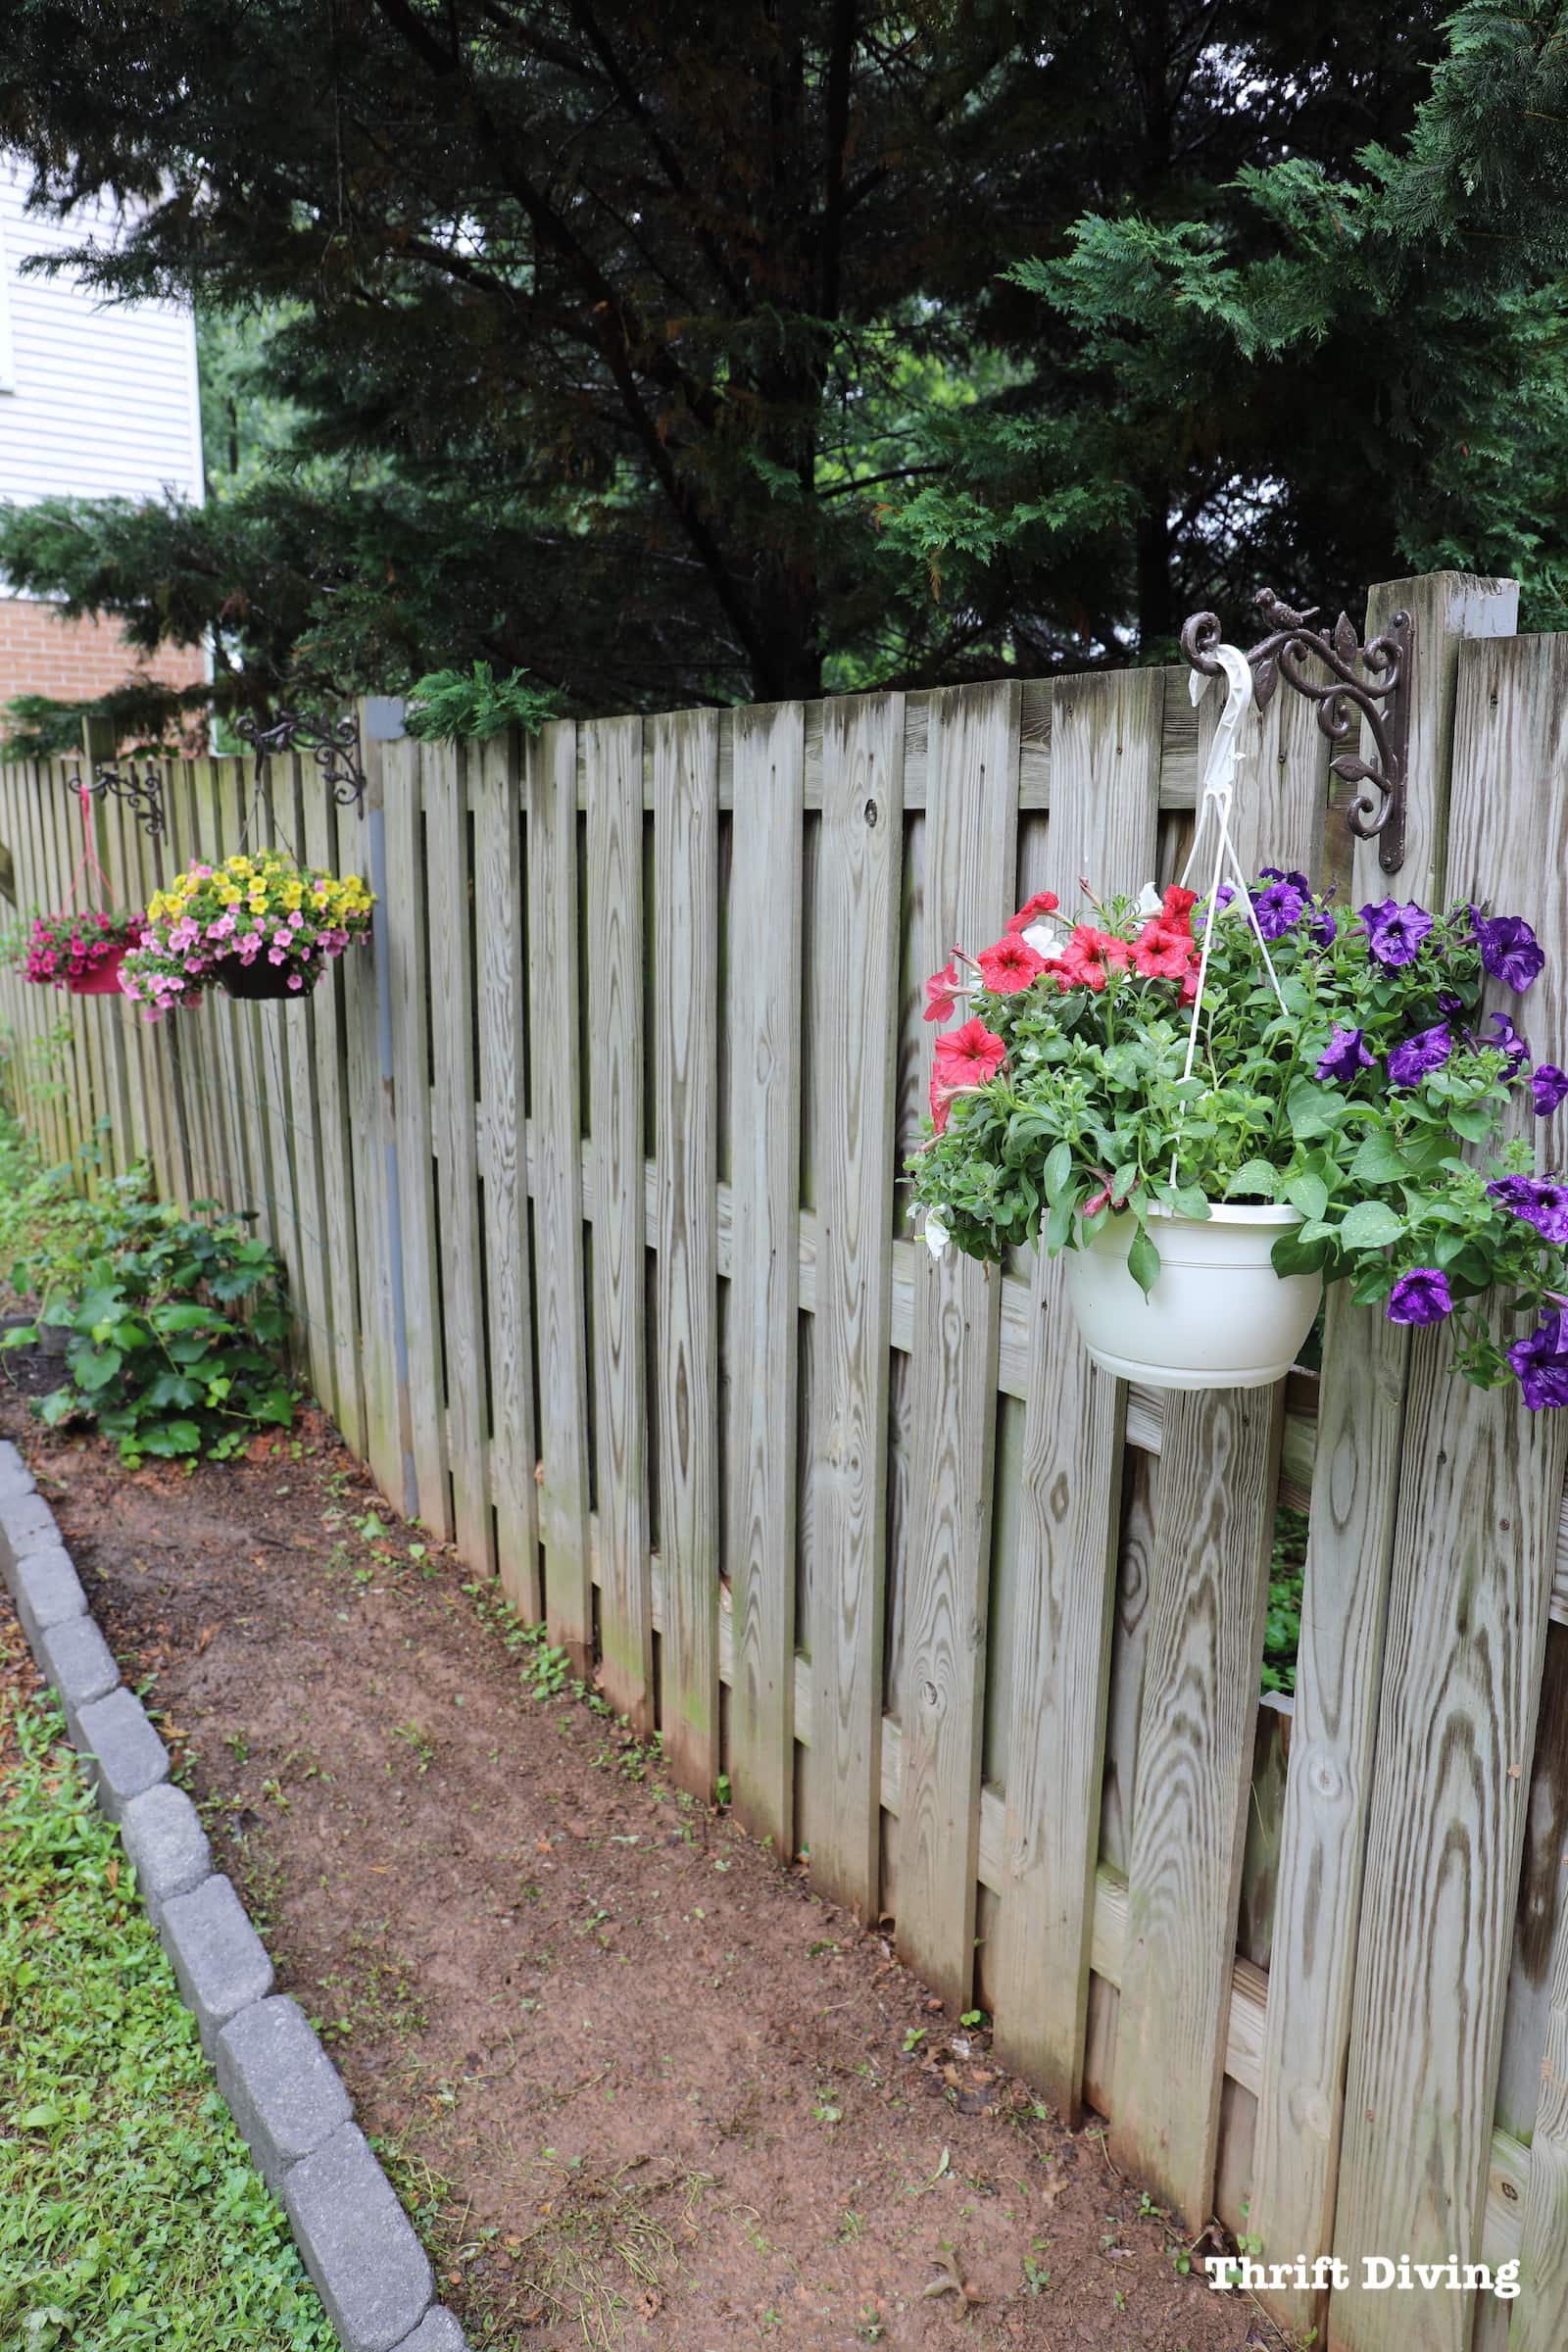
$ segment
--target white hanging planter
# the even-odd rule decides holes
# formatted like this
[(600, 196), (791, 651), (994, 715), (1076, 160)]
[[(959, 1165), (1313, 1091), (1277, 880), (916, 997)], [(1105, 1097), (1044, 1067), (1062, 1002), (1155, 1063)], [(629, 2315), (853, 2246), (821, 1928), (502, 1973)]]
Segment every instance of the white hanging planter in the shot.
[(1148, 1387), (1185, 1391), (1268, 1386), (1291, 1369), (1313, 1322), (1322, 1294), (1321, 1274), (1278, 1276), (1269, 1255), (1279, 1232), (1303, 1220), (1291, 1206), (1212, 1204), (1207, 1220), (1188, 1219), (1154, 1206), (1149, 1220), (1162, 1265), (1147, 1298), (1127, 1268), (1127, 1258), (1137, 1228), (1131, 1213), (1111, 1217), (1091, 1240), (1064, 1253), (1068, 1296), (1089, 1354), (1102, 1369)]

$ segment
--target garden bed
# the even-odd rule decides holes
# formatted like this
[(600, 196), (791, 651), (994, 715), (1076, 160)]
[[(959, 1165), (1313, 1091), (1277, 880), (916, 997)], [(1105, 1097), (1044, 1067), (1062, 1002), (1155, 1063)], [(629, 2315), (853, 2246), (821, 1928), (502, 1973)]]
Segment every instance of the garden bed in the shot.
[(479, 2345), (666, 2344), (695, 2352), (776, 2341), (796, 2346), (999, 2344), (1208, 2349), (1283, 2340), (1247, 2302), (1213, 2296), (1158, 2216), (1109, 2165), (1099, 2131), (1065, 2133), (991, 2063), (984, 2030), (946, 2019), (875, 1934), (864, 1936), (726, 1819), (674, 1793), (602, 1708), (564, 1689), (562, 1662), (465, 1581), (453, 1558), (394, 1519), (318, 1415), (232, 1465), (123, 1471), (104, 1445), (47, 1434), (27, 1414), (24, 1392), (54, 1385), (57, 1369), (24, 1352), (0, 1394), (0, 1428), (24, 1446), (129, 1679), (141, 1682), (288, 1989), (318, 2022), (437, 2261), (440, 2289)]

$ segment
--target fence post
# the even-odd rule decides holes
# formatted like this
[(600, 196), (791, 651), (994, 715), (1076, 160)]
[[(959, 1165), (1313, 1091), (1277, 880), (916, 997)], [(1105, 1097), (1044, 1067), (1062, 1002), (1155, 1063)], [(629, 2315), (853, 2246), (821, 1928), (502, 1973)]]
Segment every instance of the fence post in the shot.
[[(1328, 2252), (1332, 2235), (1371, 1778), (1409, 1356), (1408, 1332), (1351, 1307), (1343, 1287), (1329, 1295), (1291, 1754), (1284, 1814), (1250, 2221), (1270, 2261)], [(1355, 843), (1344, 910), (1390, 894), (1426, 903), (1442, 888), (1459, 649), (1467, 639), (1511, 633), (1518, 595), (1512, 584), (1440, 574), (1380, 585), (1368, 597), (1368, 636), (1403, 608), (1413, 618), (1406, 860), (1396, 876), (1382, 872), (1375, 843)], [(1301, 2329), (1322, 2322), (1324, 2297), (1309, 2288), (1267, 2298), (1278, 2318)]]

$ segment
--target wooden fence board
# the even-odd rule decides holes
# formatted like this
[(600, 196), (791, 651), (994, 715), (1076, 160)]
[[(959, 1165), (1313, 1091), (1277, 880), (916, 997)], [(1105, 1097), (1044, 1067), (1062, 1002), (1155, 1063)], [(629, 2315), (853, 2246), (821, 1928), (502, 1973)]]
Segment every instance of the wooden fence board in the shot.
[[(1063, 1267), (1039, 1252), (1034, 1267), (1035, 1375), (1025, 1405), (1024, 1457), (1011, 1668), (1010, 1737), (1004, 1767), (1007, 1879), (1000, 1913), (997, 1963), (997, 2048), (1003, 2061), (1043, 2085), (1069, 2116), (1079, 2109), (1087, 2015), (1095, 1872), (1099, 1856), (1105, 1725), (1116, 1584), (1126, 1386), (1094, 1367), (1077, 1337), (1065, 1294)], [(1065, 911), (1078, 912), (1080, 875), (1104, 894), (1136, 892), (1153, 872), (1164, 677), (1157, 670), (1058, 681), (1052, 702), (1050, 877)]]
[[(906, 1611), (905, 1805), (900, 1834), (900, 1950), (954, 2008), (967, 2007), (973, 1979), (974, 1916), (1001, 1290), (1000, 1273), (949, 1252), (940, 1262), (927, 1252), (914, 1280), (914, 1454)], [(1020, 712), (1015, 685), (957, 689), (932, 699), (927, 784), (926, 969), (944, 964), (956, 940), (974, 953), (996, 937), (1013, 906)]]
[(593, 1228), (598, 1547), (603, 1690), (611, 1704), (643, 1736), (655, 1726), (655, 1701), (648, 1496), (646, 1375), (644, 1110), (645, 1065), (644, 1010), (642, 723), (634, 718), (603, 721), (581, 729), (588, 790), (588, 994), (593, 1052), (590, 1122), (598, 1183)]
[[(1408, 1331), (1349, 1302), (1338, 1289), (1328, 1304), (1297, 1676), (1295, 1731), (1281, 1839), (1267, 2046), (1254, 2145), (1251, 2225), (1267, 2247), (1326, 2253), (1331, 2240), (1372, 1763), (1405, 1406)], [(1376, 628), (1402, 607), (1413, 614), (1418, 651), (1408, 772), (1410, 853), (1396, 882), (1398, 894), (1430, 905), (1441, 881), (1429, 863), (1446, 834), (1454, 683), (1460, 643), (1482, 622), (1511, 631), (1516, 599), (1472, 596), (1475, 585), (1443, 578), (1393, 583), (1374, 591), (1369, 625)], [(1348, 911), (1389, 890), (1374, 844), (1356, 844), (1343, 900)], [(1302, 2331), (1324, 2321), (1324, 2297), (1293, 2288), (1268, 2300), (1277, 2318)]]
[(1520, 2287), (1508, 2339), (1509, 2352), (1559, 2352), (1568, 2305), (1568, 1870), (1558, 1853), (1556, 1925), (1551, 1948), (1544, 2041), (1540, 2068), (1540, 2096), (1534, 2122), (1522, 2214)]
[(422, 755), (417, 743), (388, 744), (383, 761), (388, 929), (394, 952), (391, 964), (393, 1062), (403, 1250), (404, 1307), (408, 1345), (408, 1414), (419, 1518), (444, 1541), (456, 1534), (450, 1500), (438, 1275), (427, 1016), (428, 969), (423, 899)]
[[(1335, 2243), (1358, 2278), (1362, 2255), (1396, 2249), (1423, 2261), (1475, 2256), (1486, 2184), (1509, 1951), (1568, 1432), (1553, 1413), (1530, 1414), (1514, 1386), (1482, 1396), (1447, 1371), (1452, 1348), (1442, 1326), (1413, 1342), (1359, 1938)], [(1544, 940), (1560, 941), (1568, 928), (1568, 637), (1529, 637), (1464, 648), (1458, 666), (1446, 896), (1482, 899), (1527, 917)], [(1399, 2340), (1403, 2325), (1383, 2294), (1350, 2292), (1330, 2304), (1330, 2342), (1350, 2352), (1379, 2352)], [(1550, 959), (1526, 1007), (1536, 1053), (1557, 1060), (1568, 1039), (1561, 969)], [(1459, 2352), (1469, 2339), (1469, 2297), (1435, 2296), (1427, 2325), (1434, 2352)], [(1529, 774), (1531, 822), (1523, 825), (1496, 779)]]
[[(324, 1233), (335, 1421), (346, 1442), (362, 1458), (367, 1450), (358, 1276), (357, 1217), (361, 1189), (356, 1183), (351, 1086), (347, 1062), (346, 964), (366, 951), (356, 946), (329, 963), (309, 1004), (320, 1146)], [(364, 873), (363, 821), (337, 809), (321, 778), (306, 778), (302, 846), (306, 863), (319, 871)], [(471, 1069), (464, 1118), (472, 1130)]]
[[(294, 1208), (301, 1292), (298, 1304), (311, 1384), (332, 1420), (338, 1421), (323, 1170), (323, 1153), (314, 1039), (315, 1007), (286, 1001), (262, 1004), (262, 1029), (269, 1050), (275, 1047), (286, 1070), (293, 1147)], [(305, 791), (317, 789), (314, 771), (307, 786), (298, 754), (272, 761), (271, 801), (274, 834), (285, 855), (297, 862), (302, 855)]]
[(426, 747), (423, 759), (426, 881), (430, 920), (430, 993), (434, 1092), (432, 1117), (437, 1152), (438, 1215), (448, 1442), (457, 1548), (466, 1565), (483, 1577), (495, 1573), (495, 1553), (487, 1476), (488, 1384), (485, 1348), (476, 1131), (470, 881), (465, 756), (456, 744)]
[(868, 1920), (876, 1916), (880, 1842), (883, 1615), (886, 1593), (886, 1494), (897, 1011), (893, 999), (897, 971), (904, 762), (904, 707), (900, 698), (858, 698), (828, 705), (823, 727), (821, 826), (815, 879), (813, 962), (817, 972), (857, 976), (835, 996), (836, 1020), (819, 1035), (813, 1074), (818, 1132), (816, 1305), (809, 1342), (813, 1399), (811, 1506), (812, 1565), (808, 1620), (813, 1739), (807, 1768), (813, 1878), (825, 1893)]
[(474, 858), (485, 896), (479, 934), (479, 1082), (483, 1118), (484, 1207), (492, 1385), (489, 1467), (501, 1583), (511, 1604), (530, 1624), (543, 1617), (535, 1469), (538, 1458), (531, 1333), (534, 1314), (526, 1162), (527, 994), (523, 963), (525, 886), (521, 856), (521, 810), (516, 754), (503, 739), (483, 747), (474, 794)]
[(797, 1355), (801, 1106), (797, 1010), (800, 967), (804, 710), (799, 703), (736, 714), (730, 900), (730, 1183), (734, 1207), (728, 1323), (727, 1564), (731, 1590), (735, 1667), (730, 1723), (730, 1773), (735, 1808), (746, 1826), (789, 1855), (793, 1840)]
[(1110, 2148), (1118, 2163), (1152, 2180), (1195, 2231), (1207, 2220), (1214, 2172), (1274, 1504), (1273, 1470), (1283, 1410), (1283, 1383), (1271, 1389), (1169, 1395), (1155, 1496), (1156, 1534), (1127, 1894), (1128, 1926), (1117, 2026)]
[(661, 1727), (672, 1771), (683, 1786), (706, 1795), (716, 1782), (718, 1767), (718, 1612), (721, 1536), (718, 1489), (717, 1255), (716, 1239), (718, 818), (717, 727), (713, 712), (695, 712), (653, 721), (655, 818), (656, 1149), (659, 1172), (658, 1327), (660, 1359), (659, 1532), (669, 1630), (664, 1646)]
[(533, 1118), (540, 1151), (536, 1280), (541, 1472), (538, 1495), (540, 1537), (544, 1547), (546, 1615), (552, 1641), (567, 1648), (577, 1673), (591, 1672), (593, 1641), (588, 1465), (579, 1047), (579, 970), (575, 728), (553, 722), (527, 748), (526, 767)]

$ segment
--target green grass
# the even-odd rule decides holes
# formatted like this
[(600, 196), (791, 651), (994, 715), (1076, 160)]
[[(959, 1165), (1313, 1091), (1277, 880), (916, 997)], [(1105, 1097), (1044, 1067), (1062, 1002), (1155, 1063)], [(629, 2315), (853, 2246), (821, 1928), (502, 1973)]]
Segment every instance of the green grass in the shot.
[(223, 2106), (156, 1937), (132, 1893), (116, 1834), (95, 1812), (53, 1707), (24, 1705), (13, 1720), (19, 1751), (14, 1773), (0, 1781), (0, 2344), (14, 2352), (333, 2352), (335, 2340), (294, 2247), (284, 2218), (256, 2173)]

